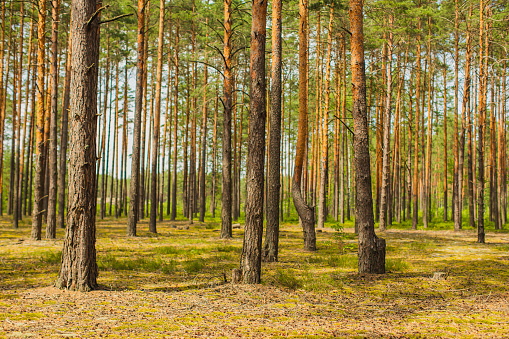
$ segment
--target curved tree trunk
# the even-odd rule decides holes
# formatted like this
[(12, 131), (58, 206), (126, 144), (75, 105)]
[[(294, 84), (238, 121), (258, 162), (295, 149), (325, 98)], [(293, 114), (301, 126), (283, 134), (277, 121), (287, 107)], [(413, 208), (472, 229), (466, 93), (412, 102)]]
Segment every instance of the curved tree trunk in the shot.
[(305, 193), (301, 191), (303, 168), (306, 152), (308, 128), (308, 105), (307, 96), (308, 89), (307, 82), (308, 68), (307, 70), (308, 56), (308, 41), (307, 8), (308, 4), (307, 0), (299, 0), (299, 97), (299, 119), (294, 170), (294, 174), (292, 184), (292, 193), (294, 204), (300, 218), (303, 229), (304, 237), (304, 250), (312, 251), (316, 251), (315, 214), (314, 208), (308, 206), (304, 198)]

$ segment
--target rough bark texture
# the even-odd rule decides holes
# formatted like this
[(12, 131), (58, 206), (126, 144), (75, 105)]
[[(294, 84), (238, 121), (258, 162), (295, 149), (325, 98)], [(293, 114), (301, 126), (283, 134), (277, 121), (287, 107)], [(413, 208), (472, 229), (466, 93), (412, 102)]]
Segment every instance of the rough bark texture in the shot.
[(299, 118), (293, 181), (292, 182), (292, 194), (295, 207), (297, 211), (303, 228), (304, 240), (304, 250), (312, 251), (316, 251), (315, 214), (314, 208), (307, 205), (304, 198), (305, 194), (301, 191), (303, 168), (306, 153), (308, 128), (308, 103), (307, 96), (308, 88), (307, 84), (308, 42), (307, 8), (308, 4), (307, 0), (300, 0), (299, 3), (299, 96)]
[[(38, 90), (37, 95), (36, 149), (35, 170), (34, 191), (34, 199), (31, 238), (37, 240), (41, 239), (43, 206), (45, 167), (45, 162), (44, 131), (45, 99), (44, 91)], [(38, 14), (38, 58), (37, 56), (38, 72), (37, 87), (40, 89), (45, 88), (45, 83), (44, 79), (45, 71), (45, 40), (46, 0), (40, 0)]]
[(99, 17), (93, 15), (96, 11), (96, 0), (72, 0), (72, 23), (71, 28), (73, 43), (71, 86), (71, 119), (70, 123), (69, 174), (69, 196), (68, 221), (62, 254), (62, 264), (56, 284), (58, 288), (65, 288), (73, 290), (87, 291), (97, 288), (97, 279), (98, 271), (96, 261), (95, 239), (96, 183), (96, 145), (97, 123), (97, 86), (99, 51), (99, 36), (98, 31)]
[[(242, 282), (246, 284), (253, 284), (260, 283), (263, 224), (264, 177), (265, 159), (265, 133), (266, 111), (265, 51), (267, 0), (253, 0), (252, 12), (251, 47), (250, 61), (251, 83), (250, 97), (249, 140), (246, 174), (247, 187), (245, 231), (240, 264), (240, 269), (242, 273)], [(276, 212), (279, 207), (276, 203)], [(278, 195), (278, 189), (275, 194)]]
[(224, 61), (224, 80), (223, 84), (224, 98), (223, 102), (224, 106), (223, 121), (222, 152), (222, 182), (221, 229), (220, 238), (232, 238), (232, 184), (231, 180), (232, 164), (231, 136), (232, 122), (232, 102), (233, 84), (232, 61), (232, 0), (224, 0), (224, 49), (223, 53)]
[(127, 234), (130, 236), (136, 236), (137, 208), (138, 207), (139, 191), (140, 154), (141, 132), (141, 113), (142, 107), (144, 55), (144, 37), (145, 23), (144, 0), (138, 0), (138, 11), (137, 62), (137, 66), (134, 121), (133, 138), (134, 141), (133, 146), (130, 184), (129, 197), (129, 208), (127, 230)]
[(51, 81), (51, 112), (50, 133), (49, 156), (49, 174), (50, 178), (49, 185), (48, 210), (47, 225), (46, 238), (54, 239), (56, 235), (57, 217), (56, 213), (57, 205), (57, 183), (58, 179), (57, 152), (57, 121), (58, 111), (57, 107), (58, 93), (58, 32), (59, 16), (60, 0), (52, 0), (52, 50), (50, 71)]
[(272, 75), (270, 119), (269, 147), (268, 172), (268, 186), (266, 219), (267, 217), (265, 242), (263, 248), (263, 262), (273, 262), (277, 261), (278, 255), (279, 228), (279, 211), (280, 173), (281, 122), (281, 108), (282, 78), (281, 74), (282, 60), (282, 18), (281, 14), (282, 8), (282, 0), (272, 0)]
[(354, 160), (356, 171), (355, 175), (356, 189), (355, 218), (359, 228), (358, 273), (374, 273), (381, 274), (385, 273), (385, 240), (376, 236), (374, 230), (373, 202), (371, 188), (371, 172), (369, 150), (369, 143), (366, 100), (366, 88), (363, 37), (363, 0), (350, 0), (349, 14), (350, 18), (352, 35), (351, 40), (351, 61), (353, 92), (354, 151), (355, 155)]

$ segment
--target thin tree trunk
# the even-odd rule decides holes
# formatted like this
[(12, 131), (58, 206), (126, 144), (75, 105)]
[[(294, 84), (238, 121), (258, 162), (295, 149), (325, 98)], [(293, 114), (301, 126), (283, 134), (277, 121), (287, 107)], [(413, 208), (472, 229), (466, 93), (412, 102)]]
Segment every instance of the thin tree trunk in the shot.
[[(45, 32), (46, 10), (46, 0), (39, 0), (38, 19), (38, 57), (37, 61), (38, 67), (38, 77), (37, 86), (39, 89), (37, 93), (37, 115), (36, 138), (36, 155), (34, 191), (34, 203), (32, 223), (31, 238), (35, 240), (41, 240), (42, 219), (44, 192), (45, 166), (44, 130), (45, 100), (44, 91), (40, 90), (45, 87), (44, 81), (45, 69)], [(94, 165), (95, 168), (95, 160)]]
[(271, 97), (270, 120), (269, 152), (268, 168), (269, 166), (268, 183), (268, 187), (266, 219), (267, 218), (265, 242), (263, 248), (262, 258), (264, 262), (278, 262), (279, 226), (279, 198), (281, 182), (280, 181), (280, 165), (281, 126), (282, 62), (282, 0), (273, 0), (272, 5), (272, 78)]
[[(201, 155), (201, 168), (200, 175), (199, 198), (200, 202), (199, 204), (200, 208), (200, 212), (199, 221), (204, 222), (206, 207), (206, 158), (207, 150), (206, 152), (207, 121), (207, 99), (208, 77), (208, 68), (206, 65), (204, 68), (204, 84), (203, 105), (202, 126)], [(208, 40), (208, 32), (207, 30), (205, 42), (209, 41)], [(205, 50), (205, 62), (208, 61), (207, 57), (207, 53)], [(208, 26), (208, 18), (206, 18), (206, 26)]]
[(165, 2), (164, 0), (160, 0), (159, 25), (158, 47), (157, 54), (156, 86), (155, 101), (155, 114), (154, 116), (152, 141), (153, 145), (151, 177), (151, 207), (149, 229), (150, 233), (157, 233), (157, 229), (156, 229), (158, 201), (157, 190), (158, 168), (160, 128), (161, 94), (162, 70), (164, 34), (164, 20)]
[(224, 62), (224, 79), (223, 86), (224, 98), (223, 103), (224, 107), (223, 120), (222, 153), (222, 182), (221, 229), (220, 238), (232, 238), (232, 182), (231, 178), (232, 164), (231, 144), (232, 112), (233, 81), (232, 64), (233, 60), (232, 49), (232, 0), (224, 0), (224, 48), (223, 52)]
[(175, 39), (175, 77), (174, 90), (175, 94), (174, 103), (173, 143), (173, 164), (172, 181), (171, 204), (171, 219), (173, 222), (176, 218), (177, 212), (177, 138), (178, 116), (178, 95), (179, 91), (178, 84), (178, 76), (179, 66), (178, 62), (179, 48), (179, 21), (177, 20)]
[(480, 0), (480, 12), (479, 35), (479, 102), (478, 131), (478, 143), (477, 147), (478, 153), (477, 159), (478, 163), (478, 185), (477, 189), (478, 199), (478, 224), (477, 222), (478, 243), (485, 243), (484, 218), (484, 183), (485, 179), (484, 174), (484, 134), (486, 110), (485, 97), (485, 83), (486, 77), (484, 73), (488, 70), (484, 70), (484, 49), (488, 46), (484, 46), (484, 0)]
[[(128, 236), (136, 236), (136, 231), (137, 215), (139, 200), (140, 147), (141, 139), (141, 119), (142, 105), (144, 69), (144, 62), (145, 64), (144, 53), (145, 13), (144, 8), (145, 0), (138, 0), (138, 8), (137, 59), (136, 92), (135, 97), (135, 111), (133, 137), (133, 141), (131, 173), (129, 196), (129, 207), (127, 231)], [(124, 126), (126, 121), (126, 115), (124, 111)], [(127, 111), (127, 106), (123, 108)], [(126, 158), (124, 162), (128, 162)]]
[(212, 171), (211, 175), (212, 179), (211, 193), (210, 212), (215, 219), (215, 213), (216, 205), (215, 201), (216, 189), (216, 174), (217, 140), (217, 130), (218, 110), (219, 92), (216, 84), (215, 104), (214, 111), (214, 120), (213, 137), (212, 148), (213, 146), (212, 157)]
[(392, 53), (393, 49), (392, 36), (392, 28), (393, 18), (392, 14), (389, 14), (389, 24), (390, 28), (388, 44), (387, 65), (386, 75), (387, 79), (387, 88), (385, 104), (385, 108), (383, 126), (383, 143), (382, 172), (382, 183), (380, 200), (381, 200), (380, 206), (379, 225), (380, 231), (385, 231), (387, 228), (387, 210), (390, 209), (390, 201), (389, 196), (390, 192), (389, 173), (390, 170), (389, 165), (390, 139), (392, 104)]

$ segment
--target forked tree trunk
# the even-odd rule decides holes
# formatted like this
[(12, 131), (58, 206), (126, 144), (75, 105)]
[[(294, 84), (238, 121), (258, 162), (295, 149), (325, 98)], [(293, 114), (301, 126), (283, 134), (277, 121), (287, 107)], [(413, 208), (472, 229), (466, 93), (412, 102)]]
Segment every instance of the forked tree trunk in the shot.
[(97, 86), (99, 51), (99, 35), (98, 28), (100, 19), (100, 15), (95, 15), (97, 9), (95, 0), (72, 0), (72, 23), (71, 28), (73, 43), (71, 86), (71, 112), (69, 162), (69, 196), (68, 221), (62, 254), (62, 264), (56, 284), (57, 288), (85, 291), (97, 288), (97, 280), (98, 270), (96, 260), (95, 240), (96, 180), (95, 172), (96, 168), (97, 98)]
[(302, 224), (304, 236), (304, 249), (310, 251), (316, 251), (315, 214), (314, 208), (307, 205), (305, 198), (305, 193), (301, 189), (303, 168), (305, 157), (307, 144), (308, 124), (308, 103), (307, 96), (308, 88), (307, 84), (308, 42), (307, 8), (308, 4), (307, 0), (299, 0), (299, 120), (294, 171), (292, 186), (292, 193), (294, 204), (300, 218)]
[(279, 208), (280, 178), (281, 117), (282, 72), (282, 0), (272, 0), (272, 77), (270, 119), (270, 123), (268, 173), (268, 186), (266, 219), (267, 217), (265, 243), (264, 243), (262, 256), (264, 262), (274, 262), (278, 261), (279, 223)]
[(376, 236), (374, 229), (373, 202), (371, 188), (371, 179), (368, 126), (367, 122), (366, 89), (363, 36), (363, 0), (350, 0), (349, 14), (351, 25), (350, 31), (352, 32), (351, 43), (351, 56), (353, 107), (355, 167), (356, 196), (355, 211), (355, 218), (359, 228), (358, 273), (374, 273), (381, 274), (385, 273), (385, 240)]
[[(140, 156), (141, 130), (141, 114), (142, 106), (143, 84), (143, 69), (145, 60), (144, 57), (144, 43), (145, 23), (144, 0), (138, 0), (138, 9), (137, 62), (136, 89), (135, 100), (134, 128), (133, 131), (133, 144), (132, 157), (131, 174), (129, 196), (129, 208), (127, 230), (128, 236), (136, 236), (136, 231), (137, 215), (139, 199), (139, 188)], [(127, 117), (124, 114), (124, 125)], [(128, 162), (126, 158), (124, 162)]]
[[(249, 141), (246, 174), (247, 187), (245, 232), (240, 263), (240, 269), (242, 273), (242, 282), (246, 284), (253, 284), (260, 283), (261, 269), (261, 259), (263, 224), (264, 175), (265, 161), (265, 134), (266, 112), (265, 52), (267, 0), (254, 0), (252, 8), (252, 18), (250, 68), (251, 79), (249, 133)], [(277, 196), (279, 191), (275, 190)], [(278, 207), (276, 203), (276, 213)]]

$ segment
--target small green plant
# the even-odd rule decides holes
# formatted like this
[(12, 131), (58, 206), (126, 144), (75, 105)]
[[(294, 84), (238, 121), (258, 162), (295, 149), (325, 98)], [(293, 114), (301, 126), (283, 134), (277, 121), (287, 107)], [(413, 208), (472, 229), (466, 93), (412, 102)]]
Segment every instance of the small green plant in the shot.
[(279, 284), (290, 289), (294, 290), (298, 288), (302, 287), (302, 282), (295, 276), (294, 272), (290, 271), (286, 271), (279, 268), (276, 275), (276, 279)]

